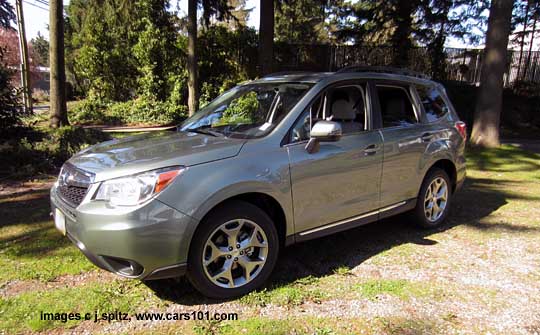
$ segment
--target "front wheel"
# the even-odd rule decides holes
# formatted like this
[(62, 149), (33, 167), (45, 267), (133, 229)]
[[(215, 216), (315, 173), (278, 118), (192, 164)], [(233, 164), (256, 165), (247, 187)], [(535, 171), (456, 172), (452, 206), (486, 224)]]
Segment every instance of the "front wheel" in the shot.
[(210, 213), (197, 230), (192, 241), (188, 261), (188, 277), (193, 286), (204, 295), (212, 298), (225, 299), (241, 296), (261, 286), (269, 276), (274, 267), (278, 256), (279, 246), (278, 235), (274, 224), (265, 212), (252, 204), (240, 201), (230, 201)]
[(450, 180), (447, 173), (443, 169), (434, 168), (428, 172), (424, 180), (420, 191), (417, 200), (416, 208), (412, 212), (415, 222), (420, 226), (426, 228), (431, 228), (439, 226), (445, 221), (449, 211), (452, 194), (452, 189)]

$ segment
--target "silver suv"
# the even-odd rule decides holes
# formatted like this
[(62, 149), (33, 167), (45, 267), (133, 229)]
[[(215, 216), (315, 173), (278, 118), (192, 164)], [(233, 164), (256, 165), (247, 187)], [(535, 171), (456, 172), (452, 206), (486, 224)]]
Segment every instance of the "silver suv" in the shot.
[(452, 197), (464, 182), (466, 127), (459, 119), (442, 86), (420, 75), (394, 70), (351, 67), (335, 73), (301, 73), (272, 75), (237, 86), (209, 103), (172, 132), (152, 133), (102, 143), (83, 150), (65, 163), (51, 193), (51, 201), (56, 227), (65, 235), (97, 266), (125, 277), (147, 280), (187, 275), (193, 285), (207, 297), (228, 298), (242, 295), (262, 285), (269, 276), (276, 262), (280, 249), (288, 245), (348, 229), (407, 211), (421, 227), (434, 227), (442, 224), (448, 215)]

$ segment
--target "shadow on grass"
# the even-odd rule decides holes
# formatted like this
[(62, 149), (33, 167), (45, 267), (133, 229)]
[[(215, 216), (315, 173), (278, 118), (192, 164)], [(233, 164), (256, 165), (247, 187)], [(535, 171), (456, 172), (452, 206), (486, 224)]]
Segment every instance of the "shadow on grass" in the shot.
[(26, 224), (48, 220), (50, 211), (49, 198), (49, 189), (37, 189), (35, 190), (28, 190), (19, 192), (9, 195), (4, 195), (0, 196), (0, 228), (20, 224)]
[[(501, 147), (488, 150), (484, 150), (472, 147), (468, 149), (468, 164), (473, 167), (479, 170), (489, 170), (495, 172), (500, 172), (531, 171), (540, 169), (540, 154), (535, 153), (508, 145), (502, 145)], [(500, 163), (504, 161), (504, 165)]]
[(10, 234), (0, 234), (0, 253), (4, 254), (12, 258), (42, 257), (51, 252), (70, 244), (70, 242), (55, 230), (54, 226), (50, 218), (49, 189), (37, 189), (33, 190), (27, 190), (0, 196), (0, 229), (12, 226), (21, 225), (12, 229)]
[[(459, 225), (465, 225), (474, 227), (484, 231), (499, 231), (512, 232), (535, 231), (540, 232), (540, 227), (515, 226), (509, 223), (484, 223), (480, 221), (504, 205), (508, 203), (507, 199), (521, 199), (536, 200), (537, 197), (518, 196), (501, 190), (504, 184), (511, 181), (500, 181), (468, 178), (462, 190), (454, 198), (449, 219), (444, 226), (434, 229), (428, 230), (416, 228), (405, 214), (325, 237), (294, 245), (283, 250), (276, 266), (270, 279), (264, 288), (270, 291), (279, 287), (309, 276), (321, 277), (333, 274), (336, 269), (344, 267), (354, 268), (368, 259), (394, 247), (404, 244), (411, 243), (428, 247), (437, 243), (429, 238), (429, 236), (452, 228)], [(160, 298), (178, 303), (187, 305), (210, 304), (222, 302), (206, 298), (196, 292), (186, 279), (180, 278), (145, 282), (147, 286), (151, 288)]]

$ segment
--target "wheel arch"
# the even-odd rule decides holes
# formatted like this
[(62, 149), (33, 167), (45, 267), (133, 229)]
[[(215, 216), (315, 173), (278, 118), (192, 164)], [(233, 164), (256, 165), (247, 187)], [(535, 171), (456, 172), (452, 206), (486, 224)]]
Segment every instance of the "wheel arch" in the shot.
[(286, 210), (282, 204), (277, 200), (275, 196), (266, 192), (256, 191), (251, 192), (244, 192), (231, 195), (231, 194), (218, 200), (213, 201), (211, 205), (206, 208), (203, 213), (199, 213), (198, 217), (201, 217), (198, 224), (193, 233), (193, 235), (203, 221), (214, 211), (232, 201), (242, 201), (253, 205), (259, 208), (269, 216), (274, 224), (278, 233), (280, 244), (283, 246), (287, 244), (287, 222), (288, 222)]
[(438, 168), (446, 172), (450, 179), (451, 184), (452, 188), (452, 193), (454, 193), (456, 188), (457, 182), (457, 170), (456, 166), (450, 159), (444, 158), (438, 160), (431, 164), (429, 168), (425, 170), (424, 176), (422, 180), (424, 180), (427, 174), (432, 170), (436, 168)]

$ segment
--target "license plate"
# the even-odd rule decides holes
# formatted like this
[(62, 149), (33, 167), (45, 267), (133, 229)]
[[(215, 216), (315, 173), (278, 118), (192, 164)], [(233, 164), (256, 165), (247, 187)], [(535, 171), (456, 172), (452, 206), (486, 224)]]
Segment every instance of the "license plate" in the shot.
[(55, 212), (54, 219), (56, 228), (64, 235), (66, 235), (66, 229), (65, 224), (66, 222), (65, 215), (57, 208), (56, 207)]

